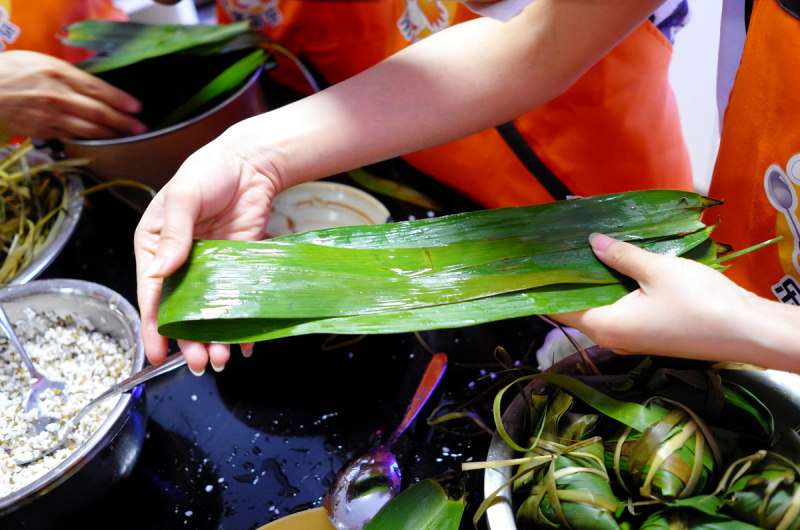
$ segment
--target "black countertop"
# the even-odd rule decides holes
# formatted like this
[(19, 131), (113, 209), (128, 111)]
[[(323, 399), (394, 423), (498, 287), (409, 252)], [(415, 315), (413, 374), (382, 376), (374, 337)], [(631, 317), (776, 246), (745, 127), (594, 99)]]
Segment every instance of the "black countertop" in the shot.
[[(399, 423), (432, 351), (447, 352), (450, 364), (437, 390), (420, 415), (394, 448), (403, 471), (404, 487), (422, 478), (440, 478), (452, 491), (466, 490), (468, 504), (462, 527), (471, 529), (470, 515), (480, 501), (482, 472), (461, 473), (460, 462), (485, 458), (490, 436), (468, 420), (446, 423), (444, 428), (430, 428), (425, 419), (436, 410), (471, 410), (490, 420), (489, 407), (502, 378), (497, 376), (509, 362), (527, 364), (548, 328), (540, 319), (528, 318), (452, 330), (360, 337), (308, 335), (256, 344), (252, 358), (243, 358), (236, 350), (225, 371), (195, 377), (184, 367), (145, 384), (147, 427), (142, 451), (129, 476), (88, 509), (64, 519), (58, 528), (170, 529), (253, 529), (298, 510), (321, 505), (338, 471), (353, 458), (380, 444)], [(106, 285), (136, 304), (132, 236), (140, 214), (106, 191), (88, 196), (83, 216), (70, 243), (42, 276), (84, 279)], [(381, 175), (399, 177), (447, 206), (439, 215), (476, 207), (398, 162), (392, 161), (370, 168)], [(431, 215), (428, 211), (382, 197), (396, 220)], [(494, 352), (501, 345), (511, 360), (501, 364)]]

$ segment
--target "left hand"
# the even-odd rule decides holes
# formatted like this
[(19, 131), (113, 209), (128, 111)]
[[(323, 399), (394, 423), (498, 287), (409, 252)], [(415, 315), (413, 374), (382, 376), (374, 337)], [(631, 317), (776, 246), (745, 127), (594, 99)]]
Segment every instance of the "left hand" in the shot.
[[(227, 135), (223, 135), (190, 156), (170, 181), (160, 190), (143, 215), (135, 231), (134, 246), (137, 270), (137, 291), (142, 324), (142, 335), (148, 360), (155, 364), (162, 362), (167, 353), (167, 339), (157, 333), (157, 314), (163, 279), (176, 271), (187, 258), (193, 239), (259, 240), (263, 238), (269, 214), (271, 200), (277, 192), (277, 179), (256, 170), (236, 149), (239, 141), (226, 142)], [(230, 350), (227, 344), (203, 344), (179, 340), (179, 345), (190, 369), (196, 374), (202, 373), (209, 361), (215, 370), (221, 370), (229, 359)], [(252, 345), (242, 346), (245, 354)]]
[(51, 138), (60, 137), (98, 139), (140, 134), (146, 131), (146, 126), (132, 115), (141, 111), (141, 103), (132, 96), (97, 77), (83, 71), (63, 60), (41, 53), (23, 50), (0, 51), (0, 130), (3, 134), (41, 138)]

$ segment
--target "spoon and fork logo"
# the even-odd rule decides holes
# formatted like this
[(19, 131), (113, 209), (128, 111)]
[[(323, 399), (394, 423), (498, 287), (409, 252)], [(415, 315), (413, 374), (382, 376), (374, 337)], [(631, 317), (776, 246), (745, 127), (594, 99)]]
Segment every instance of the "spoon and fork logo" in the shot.
[[(800, 186), (800, 154), (796, 154), (789, 161), (784, 172), (780, 166), (773, 164), (766, 170), (764, 185), (767, 197), (774, 208), (783, 215), (787, 223), (793, 239), (792, 263), (796, 272), (800, 275), (800, 223), (797, 212), (798, 204), (798, 199), (795, 185)], [(782, 283), (772, 288), (776, 295), (785, 290), (783, 283), (792, 278), (783, 278)]]

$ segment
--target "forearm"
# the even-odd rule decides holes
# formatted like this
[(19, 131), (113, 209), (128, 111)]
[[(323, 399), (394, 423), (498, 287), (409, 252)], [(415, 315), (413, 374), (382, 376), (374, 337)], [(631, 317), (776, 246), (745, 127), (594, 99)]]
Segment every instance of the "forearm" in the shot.
[(605, 0), (537, 0), (523, 14), (505, 23), (487, 19), (480, 19), (457, 25), (411, 46), (363, 73), (313, 96), (246, 122), (232, 130), (230, 145), (244, 145), (233, 138), (258, 138), (259, 152), (241, 153), (254, 164), (272, 163), (281, 157), (281, 188), (441, 143), (499, 124), (540, 105), (564, 91), (585, 71), (642, 21), (658, 2), (609, 2)]
[(752, 296), (751, 307), (733, 311), (730, 339), (725, 339), (731, 351), (731, 357), (756, 365), (800, 373), (800, 307), (789, 305)]

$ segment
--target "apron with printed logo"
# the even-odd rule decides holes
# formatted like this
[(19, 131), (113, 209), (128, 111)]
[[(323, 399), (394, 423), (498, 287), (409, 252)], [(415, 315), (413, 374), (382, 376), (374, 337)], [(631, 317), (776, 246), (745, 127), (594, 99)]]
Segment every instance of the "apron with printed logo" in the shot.
[[(337, 83), (377, 63), (387, 56), (387, 37), (393, 29), (391, 20), (392, 0), (337, 1), (275, 0), (217, 0), (216, 6), (218, 22), (223, 23), (249, 21), (250, 27), (262, 32), (288, 49), (312, 70), (319, 84), (324, 85)], [(304, 94), (312, 93), (311, 86), (297, 67), (285, 57), (279, 53), (274, 56), (279, 66), (269, 72), (271, 78)]]
[(113, 6), (112, 0), (0, 0), (0, 50), (29, 50), (44, 53), (76, 63), (92, 55), (89, 51), (64, 45), (57, 37), (65, 34), (64, 27), (72, 23), (89, 19), (115, 20), (122, 21), (127, 19), (125, 13)]
[[(667, 76), (673, 46), (650, 21), (644, 23), (586, 73), (565, 93), (514, 121), (453, 142), (404, 156), (411, 165), (487, 207), (513, 206), (540, 203), (575, 195), (585, 196), (649, 188), (693, 189), (690, 162), (682, 134), (677, 105)], [(434, 0), (396, 0), (397, 31), (391, 45), (396, 50), (448, 26), (477, 16), (459, 4)]]
[[(720, 221), (712, 236), (715, 240), (733, 245), (735, 249), (741, 249), (779, 236), (783, 239), (778, 243), (735, 259), (726, 274), (742, 286), (762, 296), (800, 306), (800, 210), (797, 205), (800, 192), (800, 89), (800, 46), (793, 45), (800, 37), (800, 20), (773, 0), (755, 0), (750, 18), (742, 57), (724, 117), (719, 152), (709, 192), (710, 196), (722, 200), (725, 204), (708, 210), (705, 220), (710, 223)], [(798, 3), (786, 0), (787, 5)]]
[[(510, 123), (450, 143), (402, 157), (416, 168), (487, 207), (494, 207), (540, 203), (575, 195), (589, 195), (650, 188), (692, 189), (690, 161), (682, 136), (676, 103), (667, 79), (672, 46), (651, 22), (644, 23), (560, 97)], [(477, 17), (458, 3), (435, 0), (377, 0), (357, 2), (323, 2), (303, 0), (217, 0), (217, 12), (220, 23), (245, 20), (293, 52), (331, 84), (353, 75), (418, 40), (447, 27)], [(278, 56), (279, 66), (270, 72), (272, 78), (306, 94), (310, 92), (309, 86), (295, 66)]]

